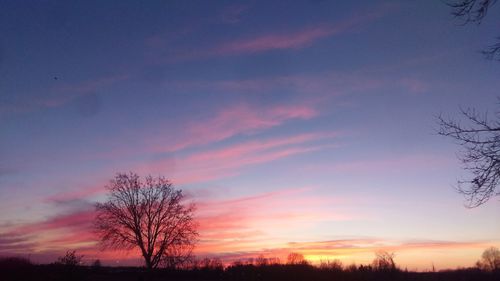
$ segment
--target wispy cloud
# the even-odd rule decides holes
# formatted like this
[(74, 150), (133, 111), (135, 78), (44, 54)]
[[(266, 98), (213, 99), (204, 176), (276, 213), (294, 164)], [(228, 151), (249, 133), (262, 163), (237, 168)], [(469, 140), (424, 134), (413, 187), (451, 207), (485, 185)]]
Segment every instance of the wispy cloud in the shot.
[(224, 43), (210, 51), (215, 55), (230, 55), (250, 53), (255, 53), (283, 49), (298, 49), (306, 47), (318, 40), (332, 35), (341, 31), (343, 26), (334, 27), (320, 26), (283, 34), (282, 33), (268, 34), (253, 38), (232, 41)]
[[(261, 139), (252, 139), (225, 145), (219, 148), (197, 150), (172, 159), (167, 155), (151, 161), (137, 164), (134, 170), (139, 173), (148, 174), (160, 174), (167, 175), (178, 185), (206, 182), (238, 175), (249, 167), (267, 163), (288, 157), (326, 149), (331, 149), (335, 147), (334, 140), (340, 136), (341, 132), (314, 132)], [(57, 205), (77, 203), (76, 208), (82, 200), (88, 200), (105, 192), (106, 181), (102, 179), (86, 185), (80, 185), (75, 188), (50, 195), (43, 199), (43, 203), (53, 203)], [(152, 152), (157, 152), (159, 148), (153, 148)]]
[[(211, 149), (202, 151), (198, 153), (194, 152), (184, 157), (175, 159), (175, 170), (170, 172), (175, 182), (181, 184), (218, 179), (239, 174), (246, 167), (275, 161), (283, 158), (306, 153), (336, 147), (331, 141), (339, 134), (332, 132), (326, 132), (322, 133), (315, 133), (278, 137), (260, 140), (246, 141), (242, 143), (232, 144), (219, 149)], [(153, 161), (140, 167), (138, 171), (147, 171), (155, 173), (164, 173), (170, 169), (172, 159), (168, 158)]]
[[(159, 134), (147, 139), (141, 149), (137, 150), (124, 146), (117, 146), (113, 143), (113, 148), (105, 153), (107, 158), (126, 157), (132, 157), (136, 155), (154, 155), (153, 160), (135, 164), (137, 172), (168, 174), (179, 184), (208, 181), (238, 175), (244, 167), (269, 162), (291, 156), (328, 148), (328, 143), (319, 144), (315, 141), (332, 139), (338, 136), (338, 132), (318, 132), (292, 135), (248, 141), (247, 138), (254, 139), (257, 134), (289, 122), (309, 120), (319, 115), (314, 105), (308, 104), (269, 105), (261, 106), (239, 103), (214, 112), (211, 118), (195, 121), (188, 121), (181, 131), (177, 133), (178, 139), (172, 139), (170, 134), (165, 135)], [(102, 179), (46, 197), (44, 202), (63, 202), (83, 199), (97, 195), (103, 192), (105, 183)], [(209, 147), (214, 144), (237, 136), (244, 136), (243, 140), (235, 143), (225, 144), (216, 149)], [(172, 152), (184, 152), (173, 159), (171, 158)], [(196, 148), (195, 153), (182, 151), (191, 148)], [(93, 157), (103, 158), (102, 154)], [(87, 153), (84, 157), (91, 157)]]
[(317, 116), (319, 113), (313, 106), (303, 105), (284, 105), (261, 107), (244, 104), (240, 104), (223, 109), (207, 120), (188, 123), (184, 132), (184, 139), (175, 144), (160, 148), (161, 150), (176, 151), (190, 146), (206, 144), (223, 140), (240, 134), (249, 135), (267, 129), (278, 126), (290, 120), (297, 119), (307, 120)]
[(95, 186), (89, 187), (81, 187), (75, 190), (67, 191), (59, 193), (46, 197), (45, 201), (51, 203), (59, 203), (70, 202), (76, 200), (87, 198), (94, 195), (101, 193), (104, 189), (104, 184), (96, 184)]
[[(339, 214), (332, 216), (332, 214), (320, 215), (305, 211), (315, 205), (334, 202), (306, 194), (312, 189), (308, 187), (281, 189), (277, 191), (232, 198), (208, 200), (204, 198), (193, 198), (197, 201), (198, 209), (196, 215), (200, 225), (201, 240), (200, 249), (216, 248), (218, 252), (228, 250), (236, 251), (241, 244), (254, 245), (250, 242), (265, 237), (268, 226), (286, 218), (286, 224), (281, 223), (286, 230), (315, 220), (330, 219), (343, 220), (351, 217)], [(100, 253), (96, 242), (97, 238), (92, 231), (92, 223), (95, 217), (94, 209), (90, 207), (57, 215), (38, 222), (29, 223), (10, 227), (7, 231), (0, 235), (0, 253), (22, 253), (31, 252), (51, 254), (58, 252), (64, 252), (67, 248), (83, 249), (85, 253), (112, 258), (107, 252)], [(225, 246), (219, 246), (222, 241), (231, 241)]]
[(0, 233), (0, 256), (4, 253), (14, 253), (16, 254), (21, 253), (23, 254), (32, 250), (36, 247), (37, 244), (38, 243), (30, 239), (31, 237), (26, 234), (6, 233)]
[[(374, 9), (373, 11), (356, 15), (342, 21), (335, 23), (322, 23), (306, 27), (298, 28), (294, 30), (272, 30), (256, 36), (223, 41), (203, 49), (179, 50), (172, 52), (172, 55), (165, 60), (168, 62), (207, 58), (212, 57), (229, 56), (261, 53), (276, 50), (281, 50), (300, 49), (308, 47), (323, 39), (350, 31), (362, 25), (373, 21), (387, 13), (391, 7), (387, 6)], [(238, 22), (240, 18), (241, 13), (246, 10), (246, 6), (236, 6), (223, 13), (230, 22)], [(157, 57), (155, 62), (164, 62), (165, 58)], [(160, 40), (156, 37), (154, 37), (156, 42)], [(152, 41), (149, 38), (147, 42)]]
[[(278, 189), (277, 191), (260, 193), (241, 197), (213, 200), (206, 200), (198, 203), (199, 209), (198, 219), (200, 223), (201, 244), (197, 251), (202, 254), (235, 252), (255, 250), (270, 247), (274, 247), (278, 244), (283, 243), (283, 237), (292, 233), (312, 227), (321, 221), (347, 221), (361, 219), (360, 214), (346, 213), (330, 206), (348, 204), (349, 200), (344, 198), (324, 198), (315, 193), (315, 187), (305, 187)], [(318, 208), (329, 209), (329, 212), (318, 212)], [(280, 225), (279, 229), (275, 229), (275, 225)]]
[(44, 231), (48, 230), (63, 229), (86, 230), (88, 230), (91, 225), (91, 223), (95, 216), (95, 213), (92, 207), (88, 209), (82, 210), (71, 212), (72, 213), (58, 215), (43, 221), (22, 226), (15, 230), (21, 233), (30, 233)]
[(14, 225), (7, 228), (3, 228), (3, 233), (0, 233), (0, 254), (35, 253), (58, 251), (62, 252), (70, 248), (77, 248), (86, 245), (96, 245), (95, 235), (92, 232), (91, 228), (94, 217), (94, 211), (92, 207), (66, 213), (62, 213), (48, 218), (44, 220), (29, 223)]

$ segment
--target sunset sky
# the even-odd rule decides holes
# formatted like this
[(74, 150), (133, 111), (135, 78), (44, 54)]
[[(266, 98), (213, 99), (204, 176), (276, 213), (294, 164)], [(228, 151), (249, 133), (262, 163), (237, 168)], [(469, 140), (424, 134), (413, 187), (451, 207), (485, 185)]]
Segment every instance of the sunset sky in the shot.
[(65, 251), (75, 249), (89, 260), (99, 258), (107, 265), (141, 264), (136, 253), (100, 252), (90, 226), (94, 213), (93, 203), (104, 200), (106, 183), (118, 172), (134, 171), (141, 175), (166, 176), (196, 204), (200, 235), (196, 253), (197, 257), (218, 257), (227, 262), (261, 255), (283, 258), (290, 252), (299, 252), (312, 261), (340, 259), (344, 263), (370, 263), (379, 248), (396, 253), (396, 263), (409, 269), (450, 268), (473, 265), (487, 246), (500, 246), (500, 201), (496, 198), (475, 209), (464, 208), (464, 198), (454, 190), (457, 180), (468, 177), (457, 158), (460, 147), (450, 140), (437, 135), (436, 115), (442, 114), (457, 119), (460, 106), (496, 113), (500, 84), (500, 62), (486, 60), (479, 52), (500, 35), (500, 6), (493, 10), (481, 25), (461, 25), (442, 1), (308, 1), (0, 1), (0, 255), (22, 255), (38, 262), (52, 262)]

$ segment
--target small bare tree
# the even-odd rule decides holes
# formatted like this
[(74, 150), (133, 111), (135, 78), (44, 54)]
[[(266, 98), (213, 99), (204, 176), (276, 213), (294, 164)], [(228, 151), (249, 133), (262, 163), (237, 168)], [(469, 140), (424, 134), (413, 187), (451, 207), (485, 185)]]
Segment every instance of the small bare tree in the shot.
[(197, 236), (196, 225), (193, 218), (194, 204), (187, 205), (183, 204), (183, 195), (181, 190), (175, 190), (170, 181), (162, 177), (154, 178), (148, 175), (143, 182), (138, 175), (134, 173), (125, 174), (119, 172), (107, 187), (109, 191), (108, 197), (105, 203), (96, 203), (97, 214), (95, 222), (95, 228), (102, 244), (105, 248), (126, 249), (139, 248), (148, 269), (156, 268), (161, 264), (168, 266), (177, 266), (188, 261), (191, 256)]
[(490, 247), (483, 252), (481, 260), (477, 262), (478, 267), (481, 269), (488, 271), (495, 271), (500, 270), (500, 251), (498, 248), (494, 247)]
[(287, 257), (287, 264), (294, 265), (307, 264), (307, 262), (302, 254), (294, 252), (291, 252)]
[(75, 250), (71, 251), (67, 251), (65, 255), (58, 258), (56, 262), (56, 264), (61, 265), (68, 267), (75, 267), (81, 265), (83, 257), (85, 256), (81, 255), (77, 255)]
[(492, 196), (499, 195), (500, 193), (497, 189), (500, 182), (500, 113), (497, 113), (497, 120), (491, 121), (488, 119), (486, 114), (478, 114), (474, 109), (464, 110), (462, 108), (461, 112), (467, 123), (465, 125), (457, 121), (439, 116), (438, 118), (439, 130), (437, 134), (453, 138), (462, 146), (463, 150), (460, 157), (465, 169), (472, 173), (472, 178), (467, 180), (462, 180), (458, 182), (458, 191), (466, 197), (468, 207), (476, 207), (488, 201)]
[(397, 270), (396, 264), (395, 264), (394, 260), (395, 254), (380, 250), (382, 251), (376, 251), (375, 256), (376, 256), (373, 262), (373, 265), (374, 269), (381, 271), (393, 271)]

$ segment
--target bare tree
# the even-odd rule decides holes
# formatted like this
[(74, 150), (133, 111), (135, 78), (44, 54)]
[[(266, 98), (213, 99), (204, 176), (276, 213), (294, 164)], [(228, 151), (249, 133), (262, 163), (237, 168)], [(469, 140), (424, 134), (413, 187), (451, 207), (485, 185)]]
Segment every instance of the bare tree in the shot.
[(265, 256), (261, 254), (261, 255), (258, 256), (255, 260), (255, 265), (258, 266), (267, 266), (269, 264), (269, 260)]
[(465, 119), (467, 124), (464, 125), (457, 121), (439, 116), (438, 119), (439, 129), (438, 134), (453, 138), (464, 149), (459, 157), (465, 169), (471, 172), (473, 178), (465, 180), (459, 180), (457, 190), (464, 195), (467, 201), (466, 206), (471, 208), (476, 207), (486, 202), (493, 196), (500, 195), (500, 191), (497, 190), (500, 180), (500, 113), (496, 113), (497, 121), (489, 121), (487, 114), (478, 114), (475, 110), (471, 109), (465, 110), (461, 109), (461, 113)]
[(379, 251), (375, 253), (376, 256), (373, 262), (373, 265), (374, 269), (381, 271), (393, 271), (397, 270), (396, 263), (395, 265), (394, 259), (395, 255), (394, 253), (390, 253), (386, 251)]
[[(490, 9), (498, 0), (455, 0), (453, 1), (449, 1), (447, 4), (453, 8), (452, 14), (456, 17), (462, 19), (464, 24), (473, 23), (480, 24), (487, 14)], [(488, 58), (500, 60), (500, 37), (496, 38), (499, 42), (490, 46), (481, 52)]]
[(335, 271), (340, 272), (343, 270), (343, 265), (341, 261), (337, 259), (335, 259), (332, 261), (328, 260), (324, 261), (322, 260), (321, 259), (319, 268), (325, 270)]
[(81, 255), (77, 255), (75, 250), (71, 251), (67, 251), (65, 255), (57, 258), (56, 264), (62, 265), (68, 267), (75, 267), (79, 265), (81, 265), (83, 257), (85, 256)]
[(482, 260), (478, 261), (477, 266), (481, 269), (489, 271), (493, 271), (500, 270), (500, 251), (498, 248), (494, 247), (490, 247), (483, 252), (482, 256)]
[(183, 194), (181, 190), (176, 190), (170, 181), (162, 177), (154, 178), (148, 175), (143, 182), (138, 175), (134, 173), (125, 174), (119, 172), (107, 187), (109, 191), (108, 197), (105, 203), (96, 203), (97, 214), (95, 222), (95, 228), (102, 244), (106, 248), (126, 249), (139, 248), (148, 269), (155, 268), (162, 264), (169, 266), (177, 266), (190, 258), (197, 237), (196, 224), (193, 218), (194, 204), (183, 204)]
[(287, 264), (296, 265), (303, 264), (307, 264), (307, 262), (302, 254), (293, 252), (287, 256)]

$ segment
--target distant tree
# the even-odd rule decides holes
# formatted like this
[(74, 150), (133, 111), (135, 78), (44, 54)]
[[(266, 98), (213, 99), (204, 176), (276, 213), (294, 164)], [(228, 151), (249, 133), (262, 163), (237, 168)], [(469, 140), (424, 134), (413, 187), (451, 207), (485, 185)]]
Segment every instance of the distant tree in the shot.
[(287, 256), (287, 264), (294, 265), (303, 264), (307, 263), (307, 262), (302, 254), (293, 252)]
[(96, 203), (97, 214), (95, 222), (95, 228), (100, 238), (102, 245), (106, 248), (130, 249), (135, 248), (139, 249), (148, 269), (156, 268), (161, 264), (174, 267), (186, 262), (192, 257), (192, 251), (197, 238), (196, 224), (193, 217), (194, 209), (194, 204), (183, 204), (183, 194), (181, 190), (176, 190), (168, 180), (162, 177), (154, 178), (148, 175), (143, 182), (138, 175), (134, 173), (125, 174), (119, 172), (107, 187), (109, 191), (108, 197), (105, 203)]
[(337, 271), (342, 271), (343, 269), (343, 265), (341, 261), (337, 259), (336, 259), (332, 261), (329, 260), (325, 261), (322, 260), (319, 267), (324, 270)]
[(493, 271), (500, 270), (500, 251), (498, 248), (494, 247), (490, 247), (483, 252), (482, 257), (482, 258), (477, 264), (479, 268), (485, 270), (489, 271)]
[[(453, 8), (452, 14), (456, 17), (462, 19), (464, 24), (473, 23), (480, 24), (485, 17), (490, 9), (498, 0), (454, 0), (446, 2)], [(488, 58), (500, 60), (500, 37), (496, 38), (499, 42), (490, 46), (481, 52)]]
[(221, 270), (223, 269), (223, 265), (222, 261), (218, 258), (205, 258), (198, 262), (198, 267), (202, 269), (209, 270)]
[(466, 206), (472, 208), (483, 204), (495, 195), (500, 195), (498, 188), (500, 181), (500, 112), (496, 114), (496, 120), (489, 120), (487, 114), (478, 114), (474, 109), (463, 110), (462, 108), (461, 112), (466, 121), (465, 125), (457, 121), (439, 116), (438, 121), (439, 127), (438, 134), (444, 136), (450, 137), (456, 141), (462, 146), (463, 150), (459, 157), (465, 169), (471, 172), (473, 178), (458, 181), (458, 191), (464, 195), (467, 201)]
[(20, 270), (33, 266), (31, 262), (28, 258), (20, 257), (1, 257), (0, 255), (0, 271), (8, 270), (9, 269)]
[(101, 261), (98, 259), (97, 259), (93, 261), (91, 265), (92, 268), (97, 269), (101, 268), (102, 266)]
[(380, 271), (393, 271), (397, 270), (396, 263), (395, 265), (394, 259), (395, 255), (394, 253), (390, 253), (386, 251), (378, 251), (375, 253), (375, 257), (376, 256), (372, 263), (374, 269)]
[(281, 264), (281, 261), (279, 257), (270, 257), (268, 258), (267, 258), (269, 266), (270, 265), (277, 265)]
[(71, 251), (67, 251), (65, 255), (58, 258), (56, 262), (56, 264), (58, 264), (69, 267), (75, 267), (81, 264), (82, 260), (84, 256), (82, 255), (77, 255), (75, 250)]
[(255, 265), (258, 266), (265, 266), (269, 264), (269, 260), (265, 256), (261, 254), (261, 255), (258, 256), (255, 260)]
[(354, 263), (351, 264), (345, 267), (345, 270), (348, 272), (356, 272), (358, 268), (356, 264)]

